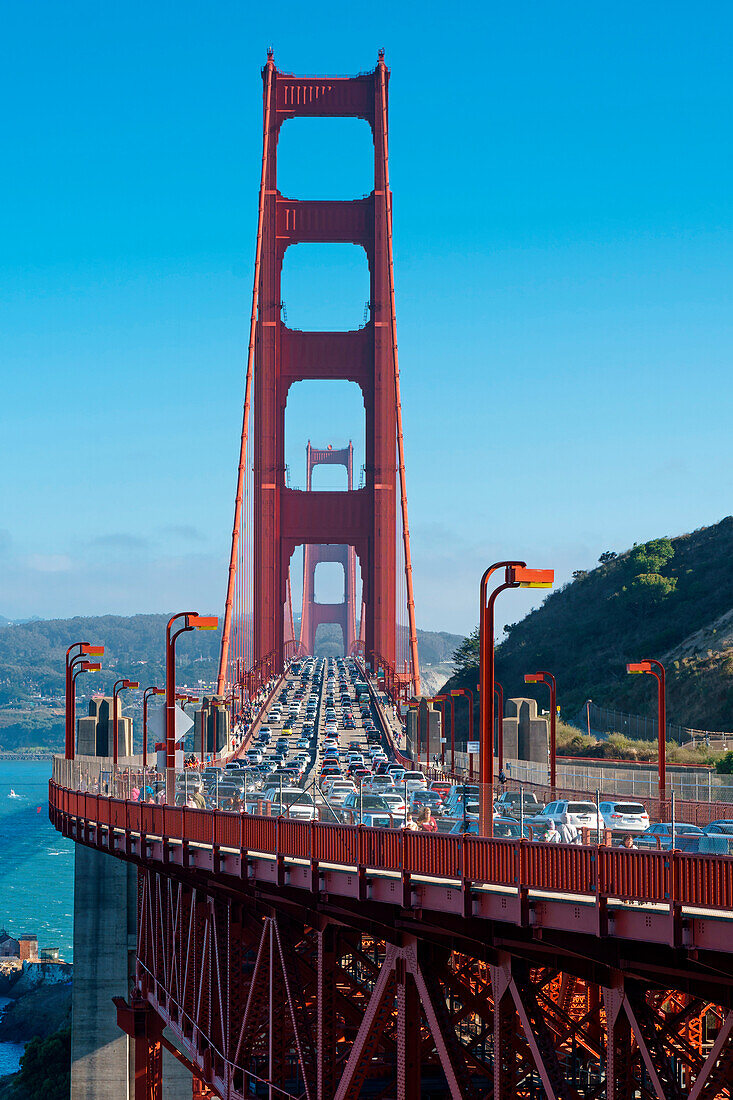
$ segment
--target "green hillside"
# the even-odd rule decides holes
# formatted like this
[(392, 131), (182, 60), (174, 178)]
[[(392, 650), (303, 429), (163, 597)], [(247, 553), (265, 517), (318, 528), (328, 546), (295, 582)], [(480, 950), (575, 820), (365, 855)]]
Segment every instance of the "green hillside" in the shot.
[[(556, 674), (562, 715), (572, 721), (588, 698), (600, 705), (649, 716), (656, 715), (655, 685), (648, 677), (627, 676), (625, 663), (653, 656), (663, 660), (667, 668), (668, 721), (706, 730), (733, 730), (733, 516), (715, 525), (675, 538), (658, 538), (619, 555), (603, 554), (597, 569), (577, 573), (571, 583), (549, 593), (541, 607), (510, 627), (496, 654), (496, 674), (507, 696), (533, 696), (546, 708), (548, 704), (547, 690), (523, 683), (524, 673), (544, 669)], [(454, 683), (476, 687), (476, 642), (474, 637), (461, 647), (461, 669)]]
[[(164, 683), (164, 650), (167, 615), (113, 616), (107, 616), (11, 623), (0, 618), (0, 751), (36, 747), (59, 747), (63, 737), (64, 655), (69, 643), (80, 640), (104, 644), (103, 671), (80, 679), (79, 687), (110, 693), (115, 680), (122, 676), (131, 676), (145, 686)], [(221, 633), (195, 631), (182, 636), (177, 643), (177, 682), (194, 688), (215, 681)], [(457, 635), (418, 631), (418, 648), (421, 661), (430, 664), (446, 659), (462, 640)], [(140, 701), (137, 696), (127, 700), (125, 713), (137, 715)], [(334, 639), (333, 654), (342, 651)]]

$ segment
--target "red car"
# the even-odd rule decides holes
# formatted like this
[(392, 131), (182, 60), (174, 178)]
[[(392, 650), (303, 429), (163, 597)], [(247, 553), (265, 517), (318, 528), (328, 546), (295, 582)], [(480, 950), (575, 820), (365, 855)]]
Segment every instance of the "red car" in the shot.
[(445, 801), (451, 789), (451, 784), (445, 781), (439, 780), (434, 780), (429, 783), (428, 789), (437, 792), (440, 796), (442, 801)]

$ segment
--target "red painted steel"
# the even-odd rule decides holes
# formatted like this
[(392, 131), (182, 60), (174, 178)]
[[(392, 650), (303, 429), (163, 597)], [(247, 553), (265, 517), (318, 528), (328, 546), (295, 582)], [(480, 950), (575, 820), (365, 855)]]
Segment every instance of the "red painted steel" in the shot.
[(733, 858), (665, 851), (639, 851), (599, 846), (556, 845), (536, 842), (339, 825), (178, 807), (148, 805), (68, 791), (51, 782), (49, 792), (51, 810), (127, 833), (134, 831), (169, 841), (233, 847), (311, 863), (337, 863), (444, 880), (491, 883), (566, 894), (696, 906), (725, 910), (733, 907)]
[[(335, 623), (341, 627), (345, 653), (350, 653), (357, 639), (356, 616), (356, 552), (350, 545), (309, 544), (304, 547), (303, 590), (302, 613), (299, 645), (301, 653), (314, 654), (317, 628), (320, 624)], [(306, 456), (306, 492), (312, 492), (312, 470), (318, 465), (343, 465), (347, 472), (347, 492), (353, 492), (353, 446), (351, 441), (346, 449), (314, 448), (308, 441)], [(338, 562), (344, 567), (344, 600), (337, 603), (316, 603), (314, 592), (314, 577), (316, 566), (322, 562)]]

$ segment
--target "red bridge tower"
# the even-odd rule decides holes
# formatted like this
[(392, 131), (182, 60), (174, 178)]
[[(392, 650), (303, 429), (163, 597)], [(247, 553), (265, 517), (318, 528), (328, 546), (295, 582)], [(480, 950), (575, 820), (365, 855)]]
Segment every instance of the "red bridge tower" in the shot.
[[(364, 614), (362, 630), (366, 655), (392, 668), (407, 659), (408, 673), (398, 670), (419, 691), (419, 678), (402, 437), (392, 253), (392, 216), (388, 165), (387, 94), (389, 75), (382, 53), (375, 71), (355, 77), (299, 77), (277, 71), (271, 53), (264, 71), (264, 139), (258, 234), (242, 445), (218, 688), (233, 678), (228, 658), (230, 633), (246, 632), (247, 607), (234, 612), (241, 559), (239, 547), (252, 377), (254, 390), (254, 463), (251, 584), (253, 608), (253, 646), (245, 666), (269, 661), (274, 669), (283, 662), (289, 566), (294, 548), (304, 545), (306, 562), (316, 563), (319, 545), (346, 546), (357, 556), (361, 573)], [(284, 417), (289, 388), (299, 380), (353, 380), (362, 390), (366, 419), (365, 483), (361, 489), (301, 492), (287, 487), (285, 479)], [(280, 128), (285, 120), (304, 116), (359, 117), (370, 123), (374, 142), (374, 191), (356, 201), (301, 201), (282, 196), (277, 187), (276, 153)], [(370, 317), (362, 329), (343, 332), (298, 331), (288, 328), (281, 318), (281, 274), (286, 248), (301, 243), (353, 243), (365, 248), (370, 272)], [(398, 491), (408, 626), (398, 643), (397, 616)], [(304, 612), (313, 623), (312, 606)], [(349, 617), (346, 631), (353, 633)]]

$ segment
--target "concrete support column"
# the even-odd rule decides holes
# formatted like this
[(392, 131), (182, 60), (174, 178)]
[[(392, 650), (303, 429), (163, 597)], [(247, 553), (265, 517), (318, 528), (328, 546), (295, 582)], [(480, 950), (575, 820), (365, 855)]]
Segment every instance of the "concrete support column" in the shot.
[[(137, 870), (135, 866), (78, 843), (75, 847), (74, 927), (74, 978), (72, 991), (71, 1100), (133, 1100), (136, 1096), (134, 1043), (118, 1026), (113, 998), (127, 998), (134, 979), (137, 936)], [(191, 1096), (191, 1076), (179, 1061), (163, 1049), (161, 1100), (184, 1100)]]

